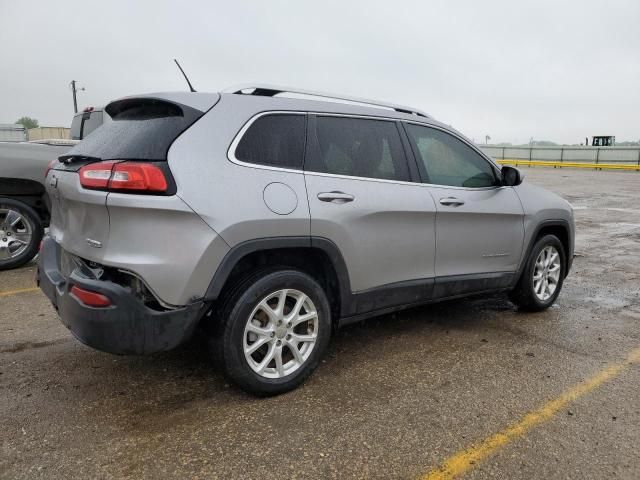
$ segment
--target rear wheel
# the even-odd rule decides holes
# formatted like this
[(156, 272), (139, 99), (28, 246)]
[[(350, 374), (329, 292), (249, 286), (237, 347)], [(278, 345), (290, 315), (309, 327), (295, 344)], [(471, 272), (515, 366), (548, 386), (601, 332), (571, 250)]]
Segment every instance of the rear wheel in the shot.
[(296, 270), (263, 271), (252, 275), (230, 292), (223, 301), (212, 337), (212, 348), (227, 377), (246, 391), (258, 395), (274, 395), (294, 389), (306, 380), (316, 368), (327, 349), (331, 332), (330, 308), (325, 292), (313, 278)]
[(15, 268), (23, 265), (32, 259), (38, 252), (38, 247), (44, 233), (42, 224), (38, 215), (31, 207), (22, 202), (6, 198), (0, 198), (0, 270)]
[(521, 277), (515, 288), (510, 294), (510, 299), (523, 310), (534, 311), (544, 310), (553, 304), (560, 292), (565, 274), (565, 253), (561, 241), (554, 235), (546, 235), (536, 241), (531, 251)]

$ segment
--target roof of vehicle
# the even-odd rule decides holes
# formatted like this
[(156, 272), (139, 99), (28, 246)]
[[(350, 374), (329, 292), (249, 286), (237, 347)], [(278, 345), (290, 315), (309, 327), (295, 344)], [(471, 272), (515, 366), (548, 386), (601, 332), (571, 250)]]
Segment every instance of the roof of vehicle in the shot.
[[(344, 110), (349, 113), (353, 113), (353, 109), (346, 106), (362, 109), (362, 114), (371, 113), (372, 109), (384, 111), (384, 115), (398, 118), (429, 119), (434, 120), (429, 115), (415, 108), (391, 103), (339, 94), (312, 91), (294, 88), (260, 84), (253, 84), (227, 88), (218, 93), (194, 92), (159, 92), (128, 96), (117, 100), (122, 100), (130, 98), (154, 98), (167, 100), (185, 105), (204, 111), (209, 109), (211, 105), (215, 104), (221, 95), (237, 96), (257, 100), (272, 99), (274, 105), (295, 102), (312, 102), (326, 105), (332, 110)], [(282, 99), (286, 99), (290, 102), (278, 102)]]
[(290, 98), (297, 98), (329, 102), (345, 103), (384, 109), (429, 118), (427, 114), (415, 108), (376, 100), (340, 94), (336, 94), (279, 86), (260, 84), (242, 85), (226, 89), (221, 93), (227, 93), (258, 96), (269, 97), (274, 97), (280, 95)]
[(222, 98), (226, 101), (250, 102), (256, 106), (256, 110), (282, 110), (301, 111), (383, 117), (428, 124), (441, 127), (466, 138), (463, 134), (448, 125), (442, 123), (418, 109), (389, 103), (349, 96), (267, 85), (242, 86), (229, 88), (217, 93), (180, 91), (176, 92), (159, 92), (128, 96), (117, 100), (132, 98), (150, 98), (161, 99), (182, 104), (206, 112)]
[(86, 113), (100, 112), (104, 111), (104, 106), (99, 106), (101, 107), (86, 107), (85, 109), (81, 110), (74, 114), (74, 118), (78, 116), (80, 116)]

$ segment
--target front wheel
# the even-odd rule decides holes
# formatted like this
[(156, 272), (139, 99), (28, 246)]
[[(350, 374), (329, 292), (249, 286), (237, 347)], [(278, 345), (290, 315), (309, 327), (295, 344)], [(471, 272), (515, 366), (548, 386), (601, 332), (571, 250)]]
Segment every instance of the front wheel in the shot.
[(5, 270), (21, 266), (30, 261), (38, 253), (38, 247), (44, 232), (39, 216), (31, 207), (20, 201), (7, 198), (0, 198), (0, 270)]
[(246, 391), (260, 396), (275, 395), (294, 389), (306, 380), (317, 367), (327, 348), (331, 333), (330, 307), (325, 292), (315, 280), (304, 273), (294, 270), (281, 270), (254, 274), (227, 295), (219, 312), (212, 340), (213, 353), (221, 365), (227, 377)]
[(510, 300), (522, 309), (529, 311), (541, 311), (551, 306), (556, 299), (562, 287), (566, 265), (565, 253), (562, 243), (555, 235), (546, 235), (536, 241), (531, 251), (521, 277), (514, 289), (510, 294)]

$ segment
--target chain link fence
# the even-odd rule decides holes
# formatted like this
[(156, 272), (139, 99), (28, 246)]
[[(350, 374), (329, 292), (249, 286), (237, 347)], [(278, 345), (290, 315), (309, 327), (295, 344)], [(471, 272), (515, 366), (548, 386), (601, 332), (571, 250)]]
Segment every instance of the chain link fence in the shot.
[(553, 161), (558, 162), (587, 163), (615, 163), (640, 165), (640, 147), (576, 147), (568, 146), (538, 147), (521, 147), (482, 145), (477, 146), (489, 156), (497, 160)]

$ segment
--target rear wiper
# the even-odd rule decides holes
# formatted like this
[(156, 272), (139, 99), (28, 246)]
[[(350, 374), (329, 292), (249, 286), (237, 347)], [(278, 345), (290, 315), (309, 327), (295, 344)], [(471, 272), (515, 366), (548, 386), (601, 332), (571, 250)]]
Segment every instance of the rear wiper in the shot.
[(58, 157), (59, 162), (69, 165), (76, 162), (98, 162), (103, 160), (98, 157), (84, 155), (72, 154), (70, 155), (63, 155)]

